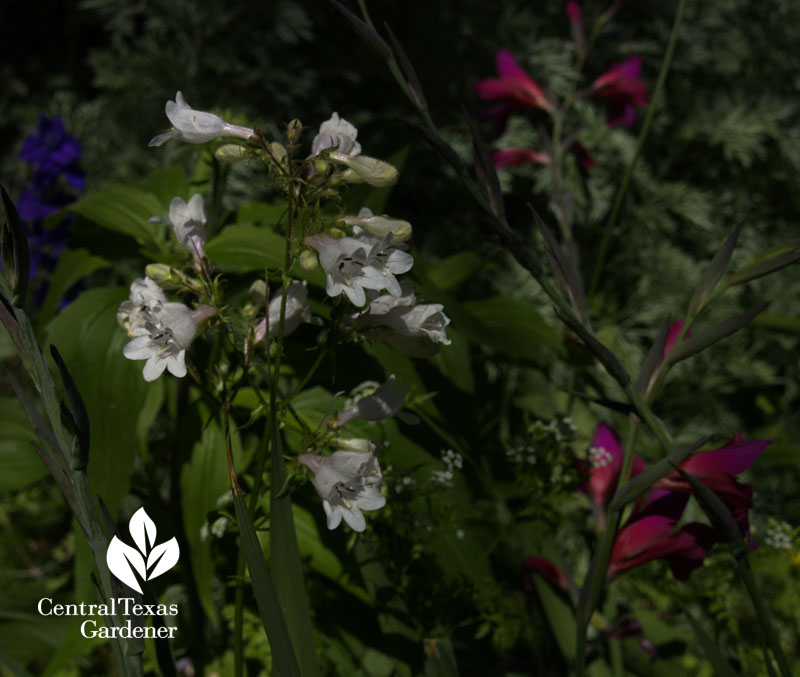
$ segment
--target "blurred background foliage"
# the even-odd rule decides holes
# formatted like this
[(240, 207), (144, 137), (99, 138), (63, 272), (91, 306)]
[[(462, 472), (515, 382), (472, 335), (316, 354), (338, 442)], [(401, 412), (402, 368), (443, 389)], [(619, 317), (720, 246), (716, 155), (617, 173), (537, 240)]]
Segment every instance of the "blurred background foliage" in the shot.
[[(431, 150), (393, 118), (414, 116), (384, 65), (324, 1), (223, 2), (88, 0), (80, 2), (6, 3), (0, 7), (0, 40), (6, 56), (0, 65), (0, 176), (13, 197), (31, 180), (18, 152), (41, 114), (60, 117), (83, 145), (89, 195), (114, 183), (139, 183), (153, 171), (181, 165), (196, 189), (212, 176), (208, 152), (177, 144), (149, 150), (146, 141), (166, 127), (163, 106), (180, 88), (191, 105), (277, 136), (292, 117), (313, 129), (335, 110), (355, 124), (366, 153), (380, 158), (407, 151), (400, 183), (389, 193), (385, 212), (414, 223), (414, 256), (427, 265), (416, 281), (427, 300), (443, 302), (452, 319), (453, 346), (418, 364), (376, 348), (369, 362), (345, 352), (349, 384), (373, 376), (377, 364), (411, 382), (413, 395), (433, 391), (434, 414), (450, 437), (388, 423), (384, 434), (403, 450), (386, 476), (392, 500), (355, 547), (340, 533), (322, 532), (308, 585), (330, 674), (401, 675), (421, 671), (420, 637), (452, 637), (462, 674), (562, 674), (566, 655), (561, 602), (541, 586), (523, 586), (522, 558), (558, 546), (577, 571), (585, 570), (585, 522), (569, 471), (570, 459), (583, 454), (599, 418), (623, 425), (624, 419), (569, 398), (564, 389), (616, 395), (615, 386), (598, 366), (572, 371), (564, 365), (589, 365), (588, 357), (560, 331), (545, 297), (508, 256), (485, 239), (468, 197)], [(744, 223), (731, 271), (772, 246), (799, 236), (800, 110), (800, 4), (787, 0), (717, 0), (711, 3), (689, 1), (669, 79), (622, 213), (590, 312), (597, 332), (635, 373), (666, 316), (680, 317), (706, 263), (736, 224)], [(770, 518), (796, 527), (800, 508), (800, 362), (798, 354), (800, 279), (793, 268), (727, 291), (701, 322), (710, 324), (766, 299), (773, 303), (750, 327), (674, 369), (655, 410), (682, 443), (712, 432), (775, 440), (750, 473), (755, 492), (756, 567), (790, 649), (798, 647), (800, 566), (797, 553), (763, 545)], [(384, 1), (370, 7), (378, 27), (387, 21), (416, 66), (434, 119), (450, 142), (469, 156), (469, 138), (458, 108), (463, 104), (476, 115), (485, 109), (471, 91), (476, 81), (493, 75), (495, 49), (507, 48), (545, 89), (560, 94), (570, 83), (574, 53), (562, 2)], [(0, 652), (42, 674), (95, 674), (104, 667), (102, 651), (80, 669), (71, 657), (91, 650), (68, 642), (76, 629), (55, 619), (23, 616), (24, 601), (44, 593), (92, 596), (74, 573), (87, 565), (56, 492), (37, 465), (23, 464), (0, 502), (0, 581), (4, 588)], [(765, 674), (747, 600), (735, 587), (726, 553), (716, 553), (684, 587), (671, 581), (663, 563), (625, 577), (617, 593), (660, 651), (652, 666), (633, 639), (623, 640), (631, 674), (713, 674), (683, 610), (702, 611), (744, 675)], [(576, 105), (572, 126), (597, 166), (584, 178), (575, 166), (567, 170), (585, 279), (591, 276), (595, 251), (621, 176), (634, 151), (638, 127), (608, 129), (602, 105)], [(195, 472), (218, 430), (189, 434), (183, 450), (163, 449), (174, 424), (155, 412), (176, 393), (148, 394), (138, 380), (127, 400), (152, 413), (125, 428), (134, 437), (154, 419), (147, 445), (129, 439), (123, 455), (133, 483), (114, 490), (123, 516), (126, 497), (163, 495), (171, 479), (161, 455), (182, 454)], [(678, 3), (627, 2), (604, 29), (584, 71), (583, 85), (631, 53), (643, 56), (643, 78), (652, 89)], [(510, 223), (537, 249), (528, 202), (548, 218), (548, 169), (527, 167), (501, 172)], [(69, 246), (124, 261), (112, 271), (96, 272), (87, 285), (126, 286), (144, 259), (126, 240), (114, 240), (80, 217), (72, 227)], [(205, 628), (185, 628), (196, 647), (208, 641), (208, 671), (229, 674), (223, 644), (233, 621), (222, 578), (215, 578), (195, 602), (222, 613)], [(229, 222), (244, 200), (272, 201), (266, 182), (244, 165), (231, 170), (223, 203)], [(515, 118), (501, 137), (488, 122), (483, 133), (499, 147), (538, 147), (543, 119), (534, 114)], [(452, 493), (425, 485), (444, 448), (453, 446), (468, 462)], [(12, 465), (28, 434), (24, 417), (4, 390), (4, 463)], [(533, 301), (547, 324), (519, 327), (520, 308), (508, 300), (493, 331), (469, 323), (497, 307), (497, 294)], [(169, 170), (146, 183), (165, 213), (170, 194), (189, 193), (184, 173)], [(576, 437), (550, 437), (540, 429), (568, 408), (577, 426)], [(84, 300), (84, 308), (113, 307), (125, 293), (108, 289)], [(265, 638), (253, 616), (247, 656), (264, 657)], [(236, 541), (229, 531), (209, 567), (232, 557)], [(336, 566), (348, 571), (360, 560), (364, 582), (342, 583)], [(363, 572), (375, 552), (386, 567), (382, 581)], [(76, 328), (58, 317), (47, 329), (49, 337), (66, 336)], [(537, 437), (538, 460), (530, 465), (516, 452)], [(638, 452), (648, 459), (660, 456), (655, 443), (643, 434)], [(301, 519), (319, 527), (318, 505), (300, 505)], [(587, 23), (608, 8), (603, 1), (582, 4)], [(382, 610), (380, 638), (369, 601)], [(305, 403), (310, 411), (325, 410), (323, 398)], [(126, 363), (121, 384), (138, 370)], [(164, 497), (162, 520), (173, 508)], [(417, 492), (406, 501), (401, 486)]]

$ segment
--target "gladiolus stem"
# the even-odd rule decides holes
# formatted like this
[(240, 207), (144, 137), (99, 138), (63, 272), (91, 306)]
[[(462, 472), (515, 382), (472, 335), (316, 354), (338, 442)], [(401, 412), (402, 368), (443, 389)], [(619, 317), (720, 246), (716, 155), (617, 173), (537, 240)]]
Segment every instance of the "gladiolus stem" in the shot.
[(615, 199), (610, 216), (606, 224), (600, 246), (596, 257), (592, 276), (588, 289), (587, 295), (591, 296), (597, 288), (603, 268), (611, 237), (619, 215), (623, 201), (628, 189), (632, 175), (647, 138), (657, 104), (664, 86), (674, 53), (681, 23), (685, 8), (686, 0), (680, 0), (671, 31), (669, 41), (650, 103), (638, 139), (634, 154), (627, 167)]
[[(620, 521), (622, 510), (610, 511), (606, 518), (606, 527), (603, 532), (590, 572), (590, 576), (584, 583), (580, 596), (576, 617), (576, 677), (582, 677), (584, 670), (586, 637), (588, 625), (599, 598), (605, 582), (609, 559)], [(623, 462), (616, 492), (626, 483), (630, 476), (633, 460), (633, 453), (639, 422), (633, 414), (623, 448)]]
[(758, 618), (768, 643), (777, 662), (782, 677), (792, 677), (792, 670), (779, 642), (777, 634), (771, 620), (770, 612), (759, 590), (748, 560), (745, 558), (737, 561), (737, 568), (739, 575), (748, 591), (752, 601)]

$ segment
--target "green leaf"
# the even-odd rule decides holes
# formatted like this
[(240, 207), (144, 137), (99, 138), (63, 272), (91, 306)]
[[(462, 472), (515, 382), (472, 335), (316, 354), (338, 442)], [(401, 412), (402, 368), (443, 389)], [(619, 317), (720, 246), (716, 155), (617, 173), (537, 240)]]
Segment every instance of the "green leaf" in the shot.
[(719, 280), (733, 253), (742, 225), (739, 224), (725, 242), (719, 251), (712, 260), (697, 286), (690, 301), (687, 314), (690, 318), (697, 315)]
[(3, 432), (0, 438), (0, 493), (4, 494), (21, 489), (39, 480), (48, 474), (48, 470), (43, 464), (31, 443), (35, 438), (22, 407), (16, 399), (11, 397), (0, 397), (0, 428)]
[(700, 643), (706, 655), (714, 670), (716, 677), (738, 677), (739, 673), (734, 670), (715, 643), (709, 634), (705, 630), (699, 621), (693, 615), (688, 608), (684, 607), (684, 614), (692, 628), (695, 636)]
[(546, 616), (549, 626), (552, 630), (561, 653), (567, 661), (572, 661), (575, 656), (576, 621), (574, 612), (564, 597), (557, 594), (549, 584), (539, 576), (533, 576), (532, 579)]
[[(202, 437), (194, 446), (189, 461), (183, 465), (180, 478), (182, 511), (186, 535), (192, 551), (191, 563), (201, 604), (210, 621), (218, 628), (219, 618), (213, 598), (213, 589), (215, 573), (215, 565), (212, 553), (212, 537), (201, 539), (201, 529), (206, 523), (208, 513), (216, 508), (218, 499), (230, 489), (224, 452), (226, 445), (225, 437), (217, 422), (212, 420), (203, 430)], [(239, 436), (232, 433), (231, 438), (235, 462), (240, 462)]]
[[(260, 617), (270, 644), (275, 674), (281, 677), (302, 677), (295, 655), (273, 581), (245, 502), (229, 459), (229, 469), (233, 495), (233, 500), (243, 549)], [(311, 659), (317, 659), (314, 652)]]
[(120, 302), (126, 299), (129, 293), (126, 288), (99, 288), (87, 291), (60, 313), (47, 327), (47, 341), (58, 345), (78, 389), (83, 397), (91, 424), (90, 444), (92, 452), (87, 471), (93, 491), (102, 495), (111, 513), (115, 514), (121, 500), (127, 492), (135, 454), (140, 444), (137, 433), (140, 423), (137, 416), (130, 414), (143, 410), (150, 386), (142, 377), (142, 362), (128, 360), (122, 354), (123, 347), (130, 339), (117, 323), (116, 312)]
[(88, 195), (70, 206), (69, 210), (77, 213), (104, 228), (132, 238), (141, 244), (154, 243), (164, 239), (166, 229), (162, 225), (149, 223), (148, 218), (165, 212), (165, 205), (152, 193), (142, 189), (129, 186), (112, 185)]
[(30, 268), (30, 253), (26, 233), (14, 203), (4, 188), (0, 185), (0, 192), (4, 206), (7, 220), (2, 227), (2, 262), (7, 279), (16, 305), (23, 306), (28, 287)]
[(453, 324), (469, 338), (479, 343), (483, 343), (499, 352), (532, 360), (541, 363), (552, 359), (552, 350), (561, 355), (565, 355), (565, 349), (560, 339), (531, 304), (521, 299), (502, 295), (479, 301), (469, 301), (463, 304), (463, 314), (457, 308), (447, 309), (453, 319)]
[(800, 336), (800, 317), (781, 315), (766, 313), (760, 313), (752, 322), (753, 326), (757, 326), (792, 335)]
[(660, 460), (629, 481), (621, 488), (608, 506), (608, 511), (618, 511), (650, 489), (659, 480), (673, 472), (675, 467), (685, 460), (691, 454), (712, 439), (714, 435), (708, 435), (693, 443), (680, 448), (668, 456)]
[(72, 461), (72, 468), (77, 469), (85, 469), (89, 453), (90, 425), (85, 405), (80, 393), (76, 386), (64, 361), (55, 345), (51, 345), (50, 349), (52, 357), (58, 368), (67, 397), (69, 405), (68, 413), (71, 417), (74, 426), (78, 444), (78, 448), (75, 452)]
[(186, 169), (181, 165), (175, 165), (171, 167), (155, 169), (142, 181), (136, 187), (140, 189), (153, 194), (162, 206), (160, 212), (155, 212), (149, 216), (155, 216), (165, 211), (173, 196), (188, 198)]
[(473, 251), (467, 250), (455, 254), (428, 266), (427, 273), (429, 280), (437, 287), (442, 290), (449, 291), (454, 289), (464, 282), (477, 271), (485, 260)]
[(435, 355), (431, 359), (444, 376), (456, 387), (474, 396), (475, 390), (475, 378), (473, 372), (468, 341), (456, 330), (448, 329), (447, 334), (451, 341), (450, 345), (446, 346)]
[(769, 305), (769, 302), (764, 302), (699, 332), (684, 340), (670, 351), (664, 360), (669, 364), (674, 364), (700, 351), (722, 339), (734, 333), (748, 324)]
[(271, 413), (271, 475), (270, 498), (270, 560), (277, 599), (297, 656), (300, 673), (304, 677), (319, 677), (320, 673), (317, 660), (313, 625), (311, 621), (303, 574), (303, 566), (299, 551), (290, 494), (279, 495), (287, 477), (281, 435), (273, 406)]
[(365, 603), (370, 604), (370, 599), (365, 589), (351, 579), (346, 569), (333, 551), (324, 545), (313, 517), (308, 511), (294, 503), (293, 507), (294, 519), (296, 527), (299, 551), (302, 558), (309, 561), (311, 568), (327, 578), (333, 583)]
[(207, 255), (212, 264), (224, 266), (229, 271), (238, 273), (258, 271), (262, 274), (264, 269), (276, 270), (284, 266), (285, 238), (267, 229), (249, 225), (238, 224), (225, 227), (221, 233), (206, 244), (205, 249)]
[(108, 265), (108, 261), (100, 257), (91, 255), (87, 249), (71, 250), (67, 249), (61, 254), (55, 269), (50, 279), (48, 290), (40, 312), (40, 316), (49, 320), (56, 312), (59, 304), (71, 287), (83, 278)]
[(449, 638), (425, 639), (425, 651), (426, 655), (425, 668), (425, 677), (458, 677), (459, 673), (452, 644)]
[(724, 284), (727, 287), (746, 282), (776, 271), (793, 263), (800, 260), (800, 240), (795, 240), (779, 246), (754, 258), (749, 264), (726, 279)]

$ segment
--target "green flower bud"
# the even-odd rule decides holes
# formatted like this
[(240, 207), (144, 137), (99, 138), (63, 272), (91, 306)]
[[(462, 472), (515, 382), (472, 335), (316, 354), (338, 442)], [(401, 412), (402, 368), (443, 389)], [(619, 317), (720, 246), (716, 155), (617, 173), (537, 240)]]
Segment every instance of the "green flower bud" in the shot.
[(215, 158), (220, 162), (224, 164), (231, 164), (242, 160), (247, 157), (247, 149), (241, 145), (235, 144), (224, 144), (215, 149), (214, 154)]
[(308, 272), (313, 272), (318, 266), (318, 259), (316, 253), (312, 250), (305, 249), (301, 252), (299, 258), (299, 262), (302, 269)]
[(253, 282), (249, 290), (249, 295), (252, 302), (255, 306), (264, 306), (266, 302), (267, 288), (266, 281), (260, 279)]
[(369, 440), (361, 438), (333, 438), (331, 441), (331, 446), (335, 447), (336, 449), (350, 451), (356, 451), (370, 453), (374, 450), (374, 444)]
[(361, 212), (367, 211), (367, 215), (351, 216), (345, 216), (344, 221), (346, 224), (359, 226), (372, 235), (382, 239), (390, 232), (393, 236), (393, 242), (403, 242), (409, 239), (412, 235), (412, 227), (410, 223), (406, 221), (389, 217), (385, 215), (381, 216), (373, 215), (365, 209)]
[(178, 271), (165, 264), (159, 263), (154, 263), (146, 266), (146, 275), (160, 286), (165, 287), (171, 287), (182, 286), (183, 281), (182, 277)]
[[(337, 152), (330, 152), (330, 158), (347, 166), (360, 180), (377, 187), (383, 187), (391, 185), (397, 181), (399, 175), (398, 171), (393, 165), (378, 159), (360, 155), (356, 156), (350, 156)], [(349, 182), (356, 182), (348, 179)]]
[(285, 147), (281, 144), (277, 142), (271, 142), (269, 145), (269, 149), (275, 162), (280, 165), (285, 165), (287, 156), (287, 151)]
[(292, 119), (287, 125), (287, 130), (286, 135), (289, 142), (293, 143), (297, 142), (302, 134), (303, 127), (301, 122), (297, 119)]

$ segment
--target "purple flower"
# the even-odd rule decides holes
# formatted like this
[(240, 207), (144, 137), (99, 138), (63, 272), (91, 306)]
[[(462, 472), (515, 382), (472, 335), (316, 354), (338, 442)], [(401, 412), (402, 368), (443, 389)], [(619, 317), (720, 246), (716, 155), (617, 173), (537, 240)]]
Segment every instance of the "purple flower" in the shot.
[(38, 128), (38, 133), (32, 135), (24, 141), (20, 154), (20, 158), (29, 163), (45, 168), (62, 168), (74, 165), (80, 160), (82, 153), (80, 142), (74, 137), (66, 133), (63, 122), (60, 118), (49, 118), (40, 114)]

